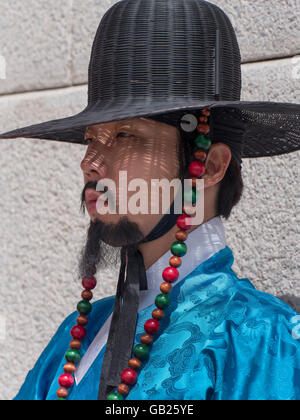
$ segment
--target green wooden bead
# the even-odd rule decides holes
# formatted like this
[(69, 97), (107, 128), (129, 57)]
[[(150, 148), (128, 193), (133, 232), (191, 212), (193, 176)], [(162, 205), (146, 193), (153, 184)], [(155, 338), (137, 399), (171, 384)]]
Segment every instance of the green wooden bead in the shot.
[(195, 145), (196, 147), (201, 149), (208, 150), (211, 146), (212, 143), (211, 142), (210, 138), (204, 135), (199, 135), (195, 140)]
[(133, 352), (136, 357), (141, 360), (144, 360), (148, 358), (150, 350), (149, 349), (148, 345), (141, 343), (142, 344), (137, 344), (134, 348)]
[(58, 401), (65, 400), (67, 399), (65, 398), (57, 398), (56, 400)]
[(185, 243), (180, 241), (177, 241), (172, 244), (171, 249), (172, 254), (176, 256), (181, 257), (185, 255), (187, 251), (187, 247)]
[(78, 303), (77, 308), (78, 312), (83, 315), (86, 315), (90, 313), (92, 309), (92, 306), (90, 302), (83, 300)]
[(170, 299), (169, 295), (165, 294), (160, 294), (156, 296), (155, 302), (156, 306), (160, 309), (164, 309), (166, 307), (170, 304)]
[(195, 204), (197, 199), (197, 192), (195, 188), (188, 188), (184, 193), (184, 200), (185, 204), (189, 205), (191, 204)]
[(75, 365), (79, 363), (81, 359), (81, 356), (78, 350), (74, 349), (70, 349), (66, 352), (65, 356), (66, 360), (70, 363), (74, 363)]
[(114, 393), (109, 394), (107, 398), (107, 400), (124, 400), (124, 397), (120, 394), (117, 392), (112, 392)]

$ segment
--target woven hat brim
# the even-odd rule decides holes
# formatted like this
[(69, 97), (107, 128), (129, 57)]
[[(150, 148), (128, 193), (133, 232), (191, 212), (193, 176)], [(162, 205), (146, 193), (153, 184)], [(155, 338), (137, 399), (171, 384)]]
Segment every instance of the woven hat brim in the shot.
[(230, 110), (234, 112), (234, 117), (244, 121), (246, 130), (243, 140), (243, 158), (271, 156), (289, 153), (300, 149), (300, 104), (288, 103), (253, 101), (223, 101), (215, 102), (203, 101), (187, 98), (173, 99), (172, 103), (161, 103), (149, 104), (145, 101), (137, 104), (127, 103), (116, 106), (105, 107), (101, 104), (96, 104), (87, 107), (78, 114), (68, 117), (28, 126), (0, 134), (0, 138), (9, 139), (23, 137), (83, 144), (85, 131), (87, 126), (140, 117), (149, 117), (161, 114), (174, 112), (199, 110), (209, 106), (215, 115)]
[[(119, 106), (105, 107), (101, 104), (96, 104), (89, 106), (79, 113), (70, 117), (52, 120), (41, 123), (28, 126), (0, 134), (0, 138), (4, 139), (21, 137), (30, 138), (37, 138), (41, 139), (84, 144), (84, 133), (86, 128), (91, 125), (106, 123), (115, 121), (135, 118), (155, 115), (187, 109), (200, 109), (212, 105), (214, 101), (203, 101), (205, 102), (193, 101), (189, 103), (185, 100), (184, 103), (175, 107), (173, 104), (167, 107), (165, 101), (163, 105), (158, 103), (145, 106), (145, 102), (138, 104), (123, 104)], [(229, 102), (232, 104), (235, 102)]]

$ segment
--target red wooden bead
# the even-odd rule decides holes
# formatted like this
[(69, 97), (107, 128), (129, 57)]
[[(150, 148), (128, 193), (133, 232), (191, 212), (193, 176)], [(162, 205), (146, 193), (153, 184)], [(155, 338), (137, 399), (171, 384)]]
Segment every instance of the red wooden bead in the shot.
[(67, 373), (61, 374), (58, 380), (59, 385), (64, 388), (71, 388), (74, 384), (74, 379), (72, 375)]
[(96, 287), (97, 283), (97, 281), (95, 277), (91, 276), (92, 277), (84, 277), (82, 281), (82, 284), (84, 288), (88, 290), (92, 290)]
[(66, 373), (73, 374), (75, 372), (76, 368), (76, 366), (72, 363), (68, 363), (64, 365), (64, 370)]
[(194, 154), (195, 159), (203, 162), (206, 160), (207, 154), (204, 150), (199, 149), (195, 151)]
[(152, 317), (156, 319), (161, 320), (164, 316), (164, 311), (160, 309), (154, 309), (152, 312)]
[(188, 233), (187, 232), (182, 230), (178, 230), (175, 235), (175, 236), (178, 241), (182, 241), (183, 242), (187, 239), (188, 235)]
[(202, 115), (207, 116), (207, 117), (211, 115), (211, 113), (210, 109), (206, 108), (201, 111)]
[(202, 124), (202, 123), (198, 125), (197, 128), (198, 133), (202, 134), (206, 134), (205, 135), (209, 133), (210, 131), (210, 126), (207, 124)]
[(122, 384), (119, 385), (117, 389), (118, 393), (120, 393), (120, 394), (125, 396), (129, 394), (130, 389), (128, 385), (122, 383)]
[(179, 228), (180, 229), (184, 230), (188, 230), (192, 227), (191, 216), (184, 214), (182, 215), (180, 215), (177, 220), (177, 225)]
[(167, 294), (172, 290), (172, 285), (170, 284), (171, 283), (165, 282), (160, 285), (160, 289), (162, 293)]
[(78, 316), (76, 322), (77, 320), (78, 325), (83, 326), (87, 325), (88, 324), (88, 320), (87, 316), (86, 316), (82, 314), (83, 315)]
[(133, 385), (137, 382), (137, 378), (138, 376), (136, 371), (128, 368), (124, 370), (123, 371), (121, 374), (121, 380), (124, 384), (129, 385)]
[(71, 336), (75, 339), (76, 339), (80, 340), (85, 338), (86, 334), (86, 330), (83, 326), (79, 325), (75, 325), (71, 330)]
[(58, 398), (67, 398), (69, 394), (66, 388), (60, 388), (58, 389), (56, 394)]
[(193, 161), (189, 166), (189, 168), (188, 169), (190, 174), (194, 177), (200, 178), (205, 172), (205, 165), (203, 162), (199, 161)]
[(188, 205), (184, 206), (183, 211), (186, 215), (193, 216), (196, 212), (196, 207), (194, 206), (186, 206)]
[(198, 178), (197, 177), (193, 177), (188, 179), (187, 180), (187, 184), (189, 188), (193, 188), (191, 187), (195, 188), (197, 186), (197, 182)]
[(174, 256), (170, 258), (169, 262), (170, 266), (177, 268), (177, 267), (181, 266), (182, 262), (181, 258), (177, 256)]
[(84, 290), (81, 295), (83, 300), (85, 300), (90, 301), (93, 297), (93, 293), (89, 290)]
[(144, 325), (144, 328), (147, 333), (152, 335), (157, 333), (158, 332), (160, 328), (160, 324), (158, 320), (156, 319), (148, 319)]
[(130, 359), (128, 364), (130, 368), (137, 370), (139, 370), (141, 367), (141, 362), (140, 360), (136, 358), (131, 358), (133, 359)]
[(74, 341), (73, 339), (70, 343), (70, 348), (73, 349), (80, 350), (82, 345), (80, 340), (76, 339)]
[(141, 343), (145, 344), (150, 345), (153, 343), (153, 337), (149, 334), (143, 334), (141, 337)]
[(179, 276), (179, 274), (178, 270), (174, 267), (168, 267), (163, 271), (162, 276), (164, 280), (171, 283), (177, 280)]
[(203, 115), (199, 117), (199, 121), (202, 123), (207, 123), (208, 121), (208, 117)]

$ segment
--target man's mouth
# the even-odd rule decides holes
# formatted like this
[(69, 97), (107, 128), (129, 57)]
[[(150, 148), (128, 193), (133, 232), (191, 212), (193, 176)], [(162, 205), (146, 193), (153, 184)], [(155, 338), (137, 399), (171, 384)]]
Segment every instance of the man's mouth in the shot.
[[(87, 210), (89, 213), (93, 213), (97, 212), (97, 202), (99, 206), (103, 207), (102, 206), (106, 207), (108, 204), (108, 199), (102, 200), (101, 198), (101, 194), (102, 196), (103, 192), (99, 192), (92, 189), (87, 189), (85, 193), (85, 201)], [(107, 191), (107, 187), (106, 189), (105, 193)]]

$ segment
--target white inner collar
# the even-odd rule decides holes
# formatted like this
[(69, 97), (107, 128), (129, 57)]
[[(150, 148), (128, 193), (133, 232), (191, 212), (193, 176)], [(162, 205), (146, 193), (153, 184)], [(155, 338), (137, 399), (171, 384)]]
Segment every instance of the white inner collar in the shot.
[[(177, 284), (191, 273), (195, 268), (215, 254), (226, 247), (226, 240), (224, 228), (221, 218), (217, 216), (199, 226), (198, 228), (191, 232), (185, 242), (188, 250), (186, 255), (182, 259), (182, 264), (179, 269), (179, 278), (173, 285)], [(160, 293), (160, 286), (163, 280), (162, 275), (163, 270), (169, 266), (169, 259), (173, 256), (170, 250), (160, 258), (146, 271), (148, 287), (147, 291), (140, 291), (140, 296), (139, 311), (141, 311), (154, 303), (156, 295)], [(78, 385), (106, 343), (110, 327), (112, 315), (110, 315), (88, 348), (76, 370), (75, 375), (76, 384)]]

